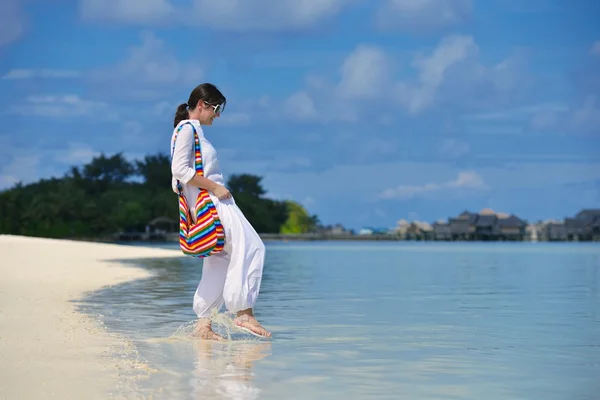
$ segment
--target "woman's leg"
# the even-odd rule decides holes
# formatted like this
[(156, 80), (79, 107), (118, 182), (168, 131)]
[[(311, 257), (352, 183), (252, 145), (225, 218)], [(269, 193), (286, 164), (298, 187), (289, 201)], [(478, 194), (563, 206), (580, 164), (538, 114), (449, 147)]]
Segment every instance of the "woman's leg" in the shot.
[(219, 309), (223, 304), (223, 290), (229, 263), (229, 254), (221, 254), (208, 257), (203, 260), (203, 265), (202, 276), (195, 293), (193, 301), (193, 309), (199, 319), (197, 327), (197, 331), (203, 339), (207, 339), (220, 340), (222, 337), (213, 332), (211, 327), (210, 318), (213, 309)]
[(232, 244), (231, 257), (225, 281), (223, 296), (226, 307), (232, 312), (237, 312), (236, 323), (262, 336), (270, 336), (270, 333), (261, 326), (253, 315), (253, 309), (259, 294), (265, 257), (265, 246), (260, 237), (243, 215), (241, 211), (234, 204), (233, 208), (238, 216), (230, 230)]

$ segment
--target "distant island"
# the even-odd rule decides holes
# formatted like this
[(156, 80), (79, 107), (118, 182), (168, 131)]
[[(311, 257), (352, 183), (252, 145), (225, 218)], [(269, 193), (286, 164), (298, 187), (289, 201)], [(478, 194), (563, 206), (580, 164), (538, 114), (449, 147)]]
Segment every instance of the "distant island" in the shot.
[[(171, 188), (171, 172), (169, 156), (161, 153), (147, 156), (142, 160), (127, 161), (120, 152), (111, 156), (100, 155), (81, 167), (73, 167), (61, 178), (44, 179), (25, 185), (20, 183), (0, 192), (0, 234), (102, 241), (136, 241), (141, 240), (178, 241), (179, 218), (176, 197)], [(345, 228), (341, 225), (323, 226), (316, 215), (310, 215), (302, 204), (289, 200), (274, 200), (267, 197), (259, 176), (248, 174), (232, 175), (226, 185), (250, 222), (265, 240), (405, 240), (428, 241), (600, 241), (600, 209), (586, 209), (561, 221), (550, 220), (531, 223), (513, 214), (499, 213), (486, 209), (476, 212), (465, 211), (445, 221), (428, 222), (400, 220), (393, 229), (364, 228), (356, 232)]]
[(288, 235), (266, 234), (262, 236), (266, 239), (277, 240), (399, 240), (422, 241), (547, 241), (578, 242), (589, 241), (600, 242), (600, 209), (583, 209), (573, 216), (560, 221), (554, 220), (540, 221), (530, 223), (513, 214), (498, 213), (490, 209), (484, 209), (476, 213), (465, 211), (455, 217), (451, 217), (446, 221), (437, 221), (432, 224), (426, 222), (416, 221), (399, 220), (396, 227), (392, 229), (363, 228), (357, 232), (345, 229), (342, 225), (320, 227), (314, 232), (296, 235)]

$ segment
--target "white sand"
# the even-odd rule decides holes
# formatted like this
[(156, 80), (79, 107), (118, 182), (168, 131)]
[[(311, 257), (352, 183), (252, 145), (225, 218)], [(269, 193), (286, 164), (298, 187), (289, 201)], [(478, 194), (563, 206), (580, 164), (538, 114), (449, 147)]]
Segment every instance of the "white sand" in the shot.
[(124, 339), (108, 333), (98, 321), (77, 312), (75, 301), (84, 297), (86, 292), (133, 279), (149, 276), (145, 270), (123, 265), (111, 260), (143, 258), (183, 256), (178, 250), (140, 248), (115, 245), (0, 235), (0, 399), (99, 399), (116, 398), (115, 392), (128, 386), (129, 371), (145, 367), (128, 357), (122, 357), (131, 347)]

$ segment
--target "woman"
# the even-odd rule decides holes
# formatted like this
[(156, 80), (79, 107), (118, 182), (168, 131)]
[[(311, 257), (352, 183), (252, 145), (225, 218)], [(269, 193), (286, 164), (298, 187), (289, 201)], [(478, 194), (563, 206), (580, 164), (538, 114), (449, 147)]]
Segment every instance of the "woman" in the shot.
[[(171, 166), (173, 191), (177, 192), (177, 181), (181, 184), (191, 215), (195, 215), (195, 202), (200, 188), (207, 190), (214, 204), (225, 231), (225, 246), (223, 252), (204, 258), (202, 276), (194, 296), (193, 308), (199, 319), (197, 331), (203, 339), (222, 340), (223, 338), (212, 330), (210, 319), (211, 311), (225, 305), (229, 311), (238, 313), (234, 323), (243, 329), (258, 336), (271, 337), (270, 333), (261, 326), (253, 315), (253, 308), (259, 292), (265, 255), (265, 247), (261, 239), (235, 203), (230, 192), (226, 189), (215, 149), (205, 137), (201, 126), (211, 126), (214, 120), (219, 117), (226, 103), (226, 98), (213, 84), (203, 83), (195, 88), (191, 93), (188, 101), (179, 106), (175, 115), (173, 136), (171, 140), (172, 158)], [(194, 166), (194, 130), (190, 124), (194, 127), (200, 142), (203, 164), (204, 176), (197, 175)], [(177, 135), (176, 130), (185, 123)]]

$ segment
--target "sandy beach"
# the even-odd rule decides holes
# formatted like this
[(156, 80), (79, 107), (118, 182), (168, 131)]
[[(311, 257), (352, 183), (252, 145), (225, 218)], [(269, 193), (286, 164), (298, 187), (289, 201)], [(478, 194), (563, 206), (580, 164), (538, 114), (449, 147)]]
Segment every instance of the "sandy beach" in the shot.
[(99, 321), (76, 311), (76, 301), (91, 291), (130, 280), (149, 276), (146, 271), (119, 263), (117, 260), (162, 257), (177, 257), (182, 255), (176, 250), (142, 248), (106, 244), (0, 235), (0, 399), (97, 399), (118, 398), (115, 392), (133, 384), (130, 371), (144, 369), (145, 365), (136, 361), (133, 353), (124, 357), (133, 347), (124, 339), (107, 332)]

